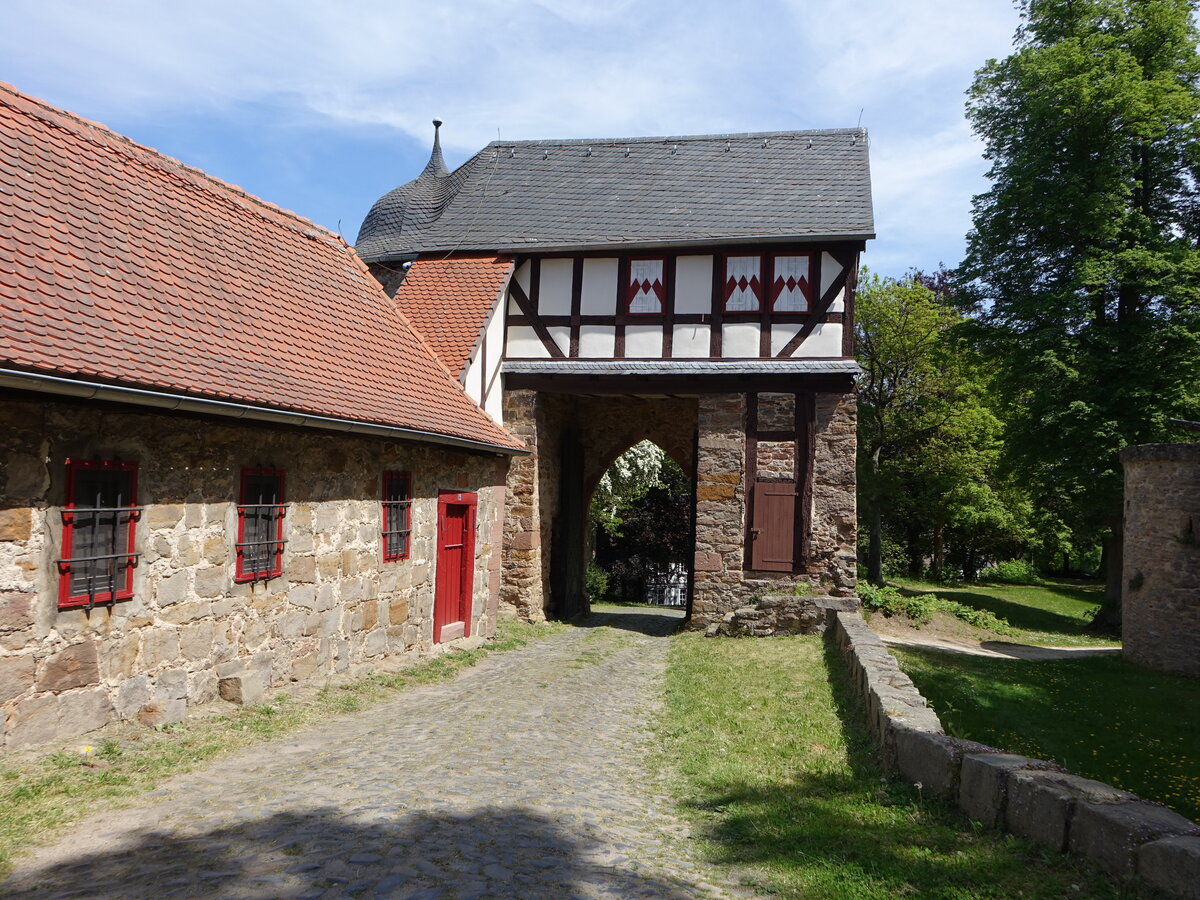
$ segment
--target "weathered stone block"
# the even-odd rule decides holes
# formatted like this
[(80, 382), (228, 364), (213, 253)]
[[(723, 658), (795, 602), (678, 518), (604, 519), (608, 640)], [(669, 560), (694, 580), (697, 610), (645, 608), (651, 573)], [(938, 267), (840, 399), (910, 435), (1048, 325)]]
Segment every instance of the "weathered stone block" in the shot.
[(218, 680), (214, 671), (208, 669), (190, 673), (188, 684), (188, 699), (192, 706), (207, 703), (215, 699), (218, 694)]
[(377, 629), (366, 634), (363, 644), (363, 655), (369, 658), (379, 656), (386, 652), (387, 646), (387, 637), (385, 629)]
[(241, 673), (220, 678), (218, 684), (219, 696), (226, 701), (249, 706), (261, 704), (265, 698), (269, 683), (269, 675), (265, 679), (260, 671), (247, 671)]
[(104, 726), (112, 717), (113, 709), (105, 689), (98, 687), (87, 690), (69, 692), (61, 695), (58, 716), (58, 737), (68, 737), (92, 731)]
[(896, 728), (893, 735), (893, 744), (896, 767), (906, 781), (919, 785), (923, 795), (952, 800), (957, 796), (962, 755), (954, 740), (943, 734)]
[(99, 665), (96, 644), (90, 640), (69, 647), (49, 657), (42, 663), (37, 681), (37, 691), (63, 691), (96, 683), (100, 680)]
[(315, 609), (317, 606), (317, 589), (311, 585), (300, 585), (292, 588), (288, 593), (288, 599), (291, 604), (309, 609)]
[(317, 581), (317, 563), (314, 557), (308, 556), (306, 557), (293, 557), (289, 562), (286, 569), (288, 580), (294, 583), (305, 583), (310, 584)]
[(0, 703), (6, 702), (21, 694), (33, 686), (35, 669), (35, 660), (33, 654), (26, 654), (20, 656), (0, 657)]
[(32, 592), (18, 591), (5, 591), (0, 593), (0, 629), (19, 629), (27, 627), (33, 624), (33, 612), (36, 594)]
[(392, 600), (388, 606), (388, 620), (391, 625), (401, 625), (407, 622), (409, 614), (409, 603), (407, 597), (399, 597)]
[(224, 566), (212, 566), (207, 568), (197, 570), (195, 576), (195, 592), (197, 596), (204, 598), (220, 597), (228, 591), (229, 579)]
[(210, 535), (203, 541), (203, 554), (205, 559), (214, 565), (223, 569), (229, 554), (228, 545), (224, 535)]
[(145, 510), (145, 521), (150, 529), (166, 529), (173, 528), (183, 519), (184, 506), (175, 504), (155, 504)]
[(159, 700), (186, 699), (187, 692), (188, 673), (186, 669), (178, 668), (161, 671), (155, 677), (154, 699)]
[(364, 630), (369, 630), (375, 627), (378, 622), (378, 604), (372, 600), (363, 605), (362, 609), (363, 617), (361, 628)]
[(1135, 854), (1140, 845), (1168, 837), (1196, 834), (1200, 829), (1195, 823), (1168, 809), (1149, 803), (1138, 802), (1112, 804), (1083, 802), (1076, 804), (1074, 816), (1070, 825), (1068, 846), (1071, 851), (1092, 858), (1101, 869), (1117, 877), (1127, 877), (1135, 873)]
[(319, 658), (317, 652), (313, 652), (300, 656), (298, 656), (292, 660), (291, 680), (296, 681), (301, 681), (306, 679), (312, 675), (317, 669), (319, 665)]
[(42, 498), (45, 494), (50, 482), (48, 469), (43, 459), (28, 453), (13, 452), (8, 454), (4, 493), (10, 500), (28, 500)]
[(148, 675), (139, 674), (122, 682), (118, 688), (116, 694), (115, 708), (118, 716), (122, 719), (131, 719), (137, 717), (142, 707), (150, 701), (152, 694), (151, 681)]
[(1169, 896), (1189, 900), (1200, 900), (1200, 836), (1183, 836), (1162, 839), (1144, 844), (1138, 849), (1136, 867), (1138, 875)]
[(182, 602), (189, 598), (188, 579), (188, 572), (182, 571), (159, 580), (154, 597), (160, 607), (164, 607)]
[(156, 626), (144, 630), (141, 652), (141, 666), (143, 670), (153, 670), (173, 662), (179, 658), (179, 643), (177, 631), (174, 627)]
[(185, 701), (180, 699), (156, 700), (145, 704), (139, 712), (137, 718), (141, 723), (150, 727), (159, 727), (163, 725), (183, 721), (186, 717), (187, 706)]
[(722, 560), (721, 555), (713, 551), (697, 550), (694, 557), (694, 567), (696, 571), (709, 572), (717, 572), (722, 570)]
[(198, 660), (206, 658), (212, 653), (215, 627), (213, 622), (207, 621), (201, 621), (180, 628), (180, 652), (183, 657), (190, 660)]
[(531, 550), (540, 546), (540, 533), (535, 531), (525, 531), (513, 534), (510, 540), (510, 545), (512, 549), (521, 550)]
[(18, 703), (8, 717), (6, 747), (10, 749), (20, 749), (45, 743), (55, 739), (58, 735), (58, 709), (61, 697), (52, 693), (28, 698)]
[(1066, 850), (1073, 805), (1078, 801), (1111, 803), (1137, 800), (1135, 795), (1112, 787), (1106, 784), (1066, 773), (1022, 770), (1010, 773), (1008, 787), (1008, 798), (1005, 815), (1006, 828), (1017, 836), (1047, 844), (1061, 852)]
[(0, 509), (0, 541), (26, 541), (30, 539), (32, 531), (32, 510), (27, 507)]
[(1017, 770), (1032, 767), (1046, 767), (1044, 762), (1013, 754), (997, 753), (983, 753), (965, 755), (961, 764), (959, 806), (969, 818), (989, 828), (998, 828), (1003, 824), (1009, 774)]

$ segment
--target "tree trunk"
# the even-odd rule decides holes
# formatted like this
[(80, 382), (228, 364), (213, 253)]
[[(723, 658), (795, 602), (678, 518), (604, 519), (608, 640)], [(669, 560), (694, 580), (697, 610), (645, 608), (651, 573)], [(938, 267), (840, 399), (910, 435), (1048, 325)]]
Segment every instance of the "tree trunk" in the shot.
[(873, 494), (868, 500), (869, 542), (867, 564), (867, 579), (869, 583), (878, 586), (883, 586), (885, 582), (882, 575), (882, 537), (880, 501), (877, 495)]
[(1102, 541), (1102, 558), (1105, 574), (1105, 589), (1103, 603), (1092, 624), (1093, 629), (1105, 632), (1119, 633), (1121, 625), (1123, 582), (1123, 523), (1118, 518), (1110, 526), (1110, 534)]
[(935, 580), (940, 579), (945, 561), (944, 528), (944, 523), (937, 521), (933, 527), (933, 537), (932, 560), (933, 577)]

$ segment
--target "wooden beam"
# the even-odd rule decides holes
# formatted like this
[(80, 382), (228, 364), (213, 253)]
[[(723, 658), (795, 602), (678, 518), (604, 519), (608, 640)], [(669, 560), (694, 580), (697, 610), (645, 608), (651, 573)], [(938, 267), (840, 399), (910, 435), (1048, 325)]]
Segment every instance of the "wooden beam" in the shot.
[[(565, 355), (556, 343), (543, 322), (537, 314), (535, 306), (514, 277), (509, 282), (509, 293), (517, 304), (529, 326), (533, 328), (535, 332), (553, 358), (566, 359)], [(535, 277), (537, 267), (531, 267), (531, 279)], [(531, 284), (536, 284), (532, 279)]]
[[(794, 337), (785, 345), (777, 356), (779, 358), (790, 358), (794, 352), (811, 334), (829, 312), (829, 308), (840, 292), (846, 285), (853, 269), (854, 255), (849, 253), (839, 253), (833, 256), (842, 267), (826, 292), (822, 295), (812, 311), (810, 319)], [(814, 284), (819, 287), (821, 276), (821, 255), (817, 253), (814, 268)]]

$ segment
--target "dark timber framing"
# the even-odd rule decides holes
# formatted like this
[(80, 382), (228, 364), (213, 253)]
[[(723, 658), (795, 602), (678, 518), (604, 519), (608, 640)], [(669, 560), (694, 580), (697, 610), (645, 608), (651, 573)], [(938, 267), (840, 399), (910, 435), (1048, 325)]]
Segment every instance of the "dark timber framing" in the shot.
[[(626, 330), (631, 325), (658, 326), (662, 331), (661, 359), (673, 359), (675, 325), (709, 325), (709, 359), (723, 359), (723, 325), (733, 322), (753, 322), (759, 325), (759, 358), (790, 358), (820, 324), (842, 324), (841, 358), (853, 357), (853, 314), (858, 253), (863, 249), (863, 241), (842, 241), (819, 244), (777, 244), (674, 249), (657, 254), (650, 248), (639, 248), (638, 252), (603, 250), (532, 255), (516, 259), (508, 292), (517, 307), (516, 313), (505, 310), (507, 326), (530, 326), (552, 359), (580, 358), (580, 332), (583, 326), (612, 326), (615, 359), (626, 359)], [(769, 278), (776, 256), (802, 255), (809, 257), (809, 311), (773, 311)], [(758, 310), (726, 312), (723, 297), (726, 259), (741, 255), (759, 256), (761, 295)], [(659, 313), (628, 313), (626, 300), (631, 259), (662, 258), (665, 298)], [(679, 256), (711, 256), (712, 266), (709, 312), (677, 313), (677, 263)], [(583, 268), (588, 258), (606, 258), (618, 261), (613, 314), (582, 314)], [(545, 315), (538, 312), (542, 259), (568, 259), (572, 261), (569, 314)], [(771, 354), (772, 329), (789, 325), (802, 327), (777, 354)], [(820, 292), (824, 253), (829, 253), (842, 268), (825, 292)], [(565, 353), (549, 331), (551, 326), (569, 329), (569, 345)], [(527, 294), (514, 275), (528, 261), (530, 290)], [(830, 312), (830, 307), (845, 288), (844, 312)]]

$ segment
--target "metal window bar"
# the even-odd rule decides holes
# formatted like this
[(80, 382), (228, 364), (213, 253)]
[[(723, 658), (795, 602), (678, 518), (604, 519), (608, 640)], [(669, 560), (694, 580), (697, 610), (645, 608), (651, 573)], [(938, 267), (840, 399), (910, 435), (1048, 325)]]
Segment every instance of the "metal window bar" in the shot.
[[(277, 568), (276, 563), (287, 541), (279, 537), (279, 524), (285, 514), (285, 505), (273, 499), (277, 491), (277, 487), (268, 492), (274, 502), (238, 503), (238, 512), (243, 522), (242, 532), (244, 540), (235, 543), (235, 548), (242, 561), (241, 570), (243, 575), (254, 581), (269, 580)], [(260, 485), (259, 492), (260, 500), (267, 492)]]
[[(123, 570), (137, 566), (141, 554), (126, 546), (125, 551), (59, 558), (55, 560), (61, 576), (70, 579), (69, 596), (85, 593), (87, 597), (86, 610), (91, 611), (98, 602), (110, 604), (114, 603), (119, 589), (118, 576)], [(73, 527), (73, 547), (82, 543), (93, 549), (101, 548), (116, 551), (123, 539), (128, 544), (128, 526), (144, 512), (145, 506), (126, 506), (121, 504), (122, 496), (118, 490), (113, 506), (103, 506), (103, 486), (96, 491), (94, 507), (75, 507), (61, 510), (63, 524)], [(101, 529), (106, 523), (109, 527), (106, 541)], [(77, 580), (83, 580), (82, 591), (76, 588)], [(99, 519), (106, 513), (109, 521), (103, 524)]]
[[(383, 505), (385, 511), (384, 524), (382, 535), (389, 559), (396, 559), (408, 554), (411, 526), (410, 516), (412, 499), (403, 500), (384, 500)], [(402, 527), (398, 524), (403, 522)]]

